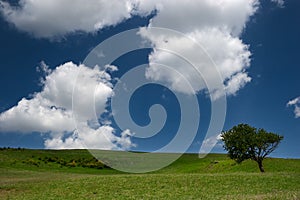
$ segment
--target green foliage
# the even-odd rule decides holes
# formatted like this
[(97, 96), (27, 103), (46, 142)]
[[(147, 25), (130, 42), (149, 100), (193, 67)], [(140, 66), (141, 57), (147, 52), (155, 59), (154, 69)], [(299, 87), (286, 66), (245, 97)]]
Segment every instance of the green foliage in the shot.
[(97, 169), (110, 168), (95, 158), (93, 157), (75, 157), (69, 160), (62, 157), (60, 158), (56, 156), (51, 156), (53, 157), (47, 156), (45, 157), (39, 157), (38, 160), (43, 161), (44, 161), (45, 164), (51, 164), (49, 163), (58, 164), (62, 167), (77, 167), (92, 168)]
[(111, 168), (102, 162), (93, 157), (87, 150), (35, 150), (16, 148), (0, 148), (0, 167), (6, 165), (10, 167), (18, 168), (23, 169), (32, 169), (33, 167), (37, 168), (37, 167), (41, 170), (45, 170), (45, 169), (70, 171), (74, 172), (76, 171), (81, 172), (86, 170), (89, 171), (94, 172), (95, 170), (100, 171), (100, 169), (106, 172)]
[(23, 163), (30, 165), (36, 166), (39, 167), (40, 162), (33, 159), (28, 159), (22, 162)]
[(239, 163), (243, 162), (244, 160), (251, 159), (257, 162), (262, 173), (264, 170), (262, 164), (263, 159), (272, 152), (276, 149), (280, 142), (283, 138), (283, 136), (274, 133), (268, 132), (263, 129), (257, 129), (246, 124), (240, 124), (234, 127), (228, 131), (223, 132), (221, 136), (222, 140), (224, 143), (224, 147), (228, 152), (229, 157)]

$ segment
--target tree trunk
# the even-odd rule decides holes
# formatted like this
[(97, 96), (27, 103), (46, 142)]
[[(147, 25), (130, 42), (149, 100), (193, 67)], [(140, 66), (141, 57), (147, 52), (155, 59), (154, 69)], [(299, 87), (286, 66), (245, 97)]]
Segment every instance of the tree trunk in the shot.
[(257, 160), (258, 165), (260, 170), (260, 172), (263, 172), (261, 173), (265, 172), (264, 168), (263, 167), (262, 160), (258, 159), (260, 160)]

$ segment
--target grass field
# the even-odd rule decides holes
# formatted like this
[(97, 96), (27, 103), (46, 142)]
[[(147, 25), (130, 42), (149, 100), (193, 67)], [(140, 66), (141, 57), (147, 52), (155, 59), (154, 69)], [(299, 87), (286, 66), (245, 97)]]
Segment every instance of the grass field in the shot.
[(62, 151), (1, 149), (0, 154), (0, 199), (300, 199), (300, 160), (294, 159), (283, 159), (269, 158), (264, 161), (266, 173), (260, 173), (254, 161), (246, 161), (240, 165), (236, 164), (225, 155), (219, 154), (211, 154), (200, 160), (196, 154), (186, 154), (170, 166), (155, 172), (144, 174), (127, 174), (109, 168), (96, 160), (85, 150), (68, 150)]

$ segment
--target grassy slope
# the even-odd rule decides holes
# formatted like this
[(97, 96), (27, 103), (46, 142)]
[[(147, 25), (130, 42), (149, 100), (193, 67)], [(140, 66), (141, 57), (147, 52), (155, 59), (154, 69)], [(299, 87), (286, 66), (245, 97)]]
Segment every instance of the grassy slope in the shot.
[(212, 154), (203, 159), (199, 159), (197, 155), (189, 154), (185, 154), (173, 164), (159, 171), (146, 174), (127, 174), (106, 168), (100, 169), (77, 167), (67, 167), (56, 162), (45, 162), (46, 159), (53, 158), (70, 163), (74, 160), (77, 162), (84, 159), (90, 160), (92, 157), (86, 150), (58, 151), (32, 150), (2, 150), (0, 153), (0, 199), (120, 199), (238, 199), (300, 199), (300, 160), (292, 159), (277, 159), (271, 158), (264, 160), (265, 168), (267, 172), (264, 174), (259, 173), (255, 162), (247, 161), (238, 166), (224, 155), (216, 154)]

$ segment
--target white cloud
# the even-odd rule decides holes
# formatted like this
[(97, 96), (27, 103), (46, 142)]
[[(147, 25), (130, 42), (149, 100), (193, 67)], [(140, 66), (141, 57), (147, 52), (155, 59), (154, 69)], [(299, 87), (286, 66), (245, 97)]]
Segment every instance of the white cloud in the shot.
[(250, 79), (252, 78), (248, 77), (247, 73), (243, 72), (240, 72), (236, 74), (231, 76), (229, 80), (226, 83), (225, 89), (227, 93), (227, 94), (234, 95), (249, 82), (252, 80)]
[(131, 141), (131, 137), (133, 134), (128, 130), (123, 131), (120, 137), (115, 136), (115, 129), (110, 126), (104, 125), (96, 129), (93, 129), (88, 126), (84, 127), (84, 134), (76, 132), (76, 131), (69, 136), (65, 138), (61, 136), (54, 137), (49, 139), (45, 140), (45, 144), (46, 148), (55, 149), (87, 149), (85, 148), (93, 149), (112, 150), (129, 149), (134, 146)]
[(278, 7), (283, 8), (284, 6), (284, 2), (285, 4), (284, 0), (270, 0), (275, 3), (276, 3)]
[[(17, 6), (11, 4), (4, 0), (0, 0), (0, 11), (6, 20), (14, 25), (20, 30), (30, 33), (39, 38), (51, 38), (55, 36), (60, 36), (77, 31), (89, 32), (93, 32), (108, 26), (113, 26), (129, 18), (133, 15), (131, 14), (144, 15), (150, 14), (155, 8), (159, 13), (152, 21), (152, 26), (164, 27), (187, 32), (195, 28), (201, 29), (213, 26), (222, 27), (229, 30), (236, 35), (242, 31), (246, 21), (251, 14), (256, 10), (254, 6), (258, 0), (203, 0), (199, 1), (185, 0), (180, 1), (158, 0), (149, 1), (139, 0), (90, 0), (87, 2), (84, 0), (45, 0), (41, 1), (31, 0), (19, 0)], [(277, 0), (279, 3), (283, 0)]]
[(258, 0), (203, 0), (199, 1), (191, 0), (171, 1), (167, 0), (158, 0), (148, 1), (140, 0), (138, 3), (138, 12), (142, 13), (146, 13), (154, 9), (156, 9), (158, 13), (151, 21), (151, 26), (168, 28), (180, 31), (184, 33), (188, 33), (194, 30), (204, 30), (205, 28), (218, 27), (228, 30), (235, 35), (239, 35), (245, 26), (245, 23), (256, 10), (258, 4)]
[[(247, 46), (239, 37), (250, 17), (257, 11), (258, 1), (254, 0), (222, 0), (214, 1), (210, 0), (196, 1), (187, 0), (177, 1), (158, 0), (156, 1), (141, 1), (139, 5), (139, 10), (144, 13), (146, 9), (157, 8), (157, 14), (151, 21), (149, 27), (161, 27), (173, 29), (184, 33), (186, 37), (173, 35), (168, 32), (154, 33), (151, 29), (143, 28), (139, 33), (153, 44), (154, 49), (153, 53), (149, 56), (150, 66), (146, 73), (147, 77), (157, 81), (160, 80), (168, 83), (171, 88), (184, 93), (186, 87), (183, 83), (183, 78), (189, 81), (194, 90), (198, 92), (206, 88), (207, 84), (210, 86), (213, 98), (217, 98), (223, 88), (216, 87), (216, 72), (212, 69), (216, 66), (219, 72), (227, 94), (234, 95), (251, 80), (246, 70), (250, 65), (250, 58), (251, 54)], [(183, 76), (179, 78), (177, 73), (172, 73), (158, 66), (156, 63), (166, 65), (172, 67)], [(191, 38), (203, 47), (207, 53), (206, 55), (199, 50), (199, 46), (189, 43), (187, 38)], [(178, 54), (176, 56), (158, 49), (167, 49)], [(178, 55), (188, 60), (190, 63), (179, 60)], [(208, 53), (215, 65), (207, 57)], [(200, 78), (198, 72), (202, 73)]]
[(298, 97), (294, 99), (289, 101), (287, 104), (287, 106), (294, 106), (294, 110), (295, 118), (299, 118), (300, 116), (300, 97)]
[(26, 132), (56, 132), (73, 131), (75, 126), (72, 118), (72, 114), (69, 110), (65, 110), (58, 108), (56, 108), (54, 104), (50, 105), (47, 99), (43, 99), (40, 95), (36, 95), (37, 96), (29, 100), (25, 98), (18, 102), (18, 105), (6, 111), (0, 115), (0, 130), (5, 132), (9, 131)]
[(20, 0), (17, 6), (13, 6), (7, 2), (0, 0), (0, 11), (7, 21), (15, 25), (19, 30), (28, 32), (39, 38), (50, 38), (56, 36), (60, 36), (77, 31), (89, 32), (93, 32), (104, 27), (118, 24), (122, 21), (131, 17), (132, 6), (133, 6), (130, 0), (89, 0), (88, 2), (84, 0)]
[[(103, 70), (96, 66), (93, 70), (83, 65), (77, 65), (70, 62), (57, 67), (54, 71), (50, 71), (43, 63), (41, 68), (47, 73), (46, 77), (42, 80), (43, 88), (41, 92), (35, 93), (31, 99), (27, 99), (23, 98), (17, 105), (6, 111), (0, 114), (0, 132), (12, 132), (29, 133), (33, 132), (50, 133), (51, 138), (48, 138), (45, 142), (45, 148), (82, 148), (84, 147), (91, 148), (112, 149), (129, 148), (133, 145), (130, 140), (131, 132), (128, 130), (119, 136), (116, 136), (114, 128), (106, 124), (101, 124), (96, 127), (89, 126), (89, 120), (93, 119), (95, 110), (90, 110), (91, 105), (96, 105), (96, 112), (101, 114), (106, 112), (107, 100), (113, 95), (111, 80), (111, 76), (104, 70), (117, 70), (114, 66), (107, 67)], [(76, 83), (76, 89), (80, 95), (77, 99), (77, 106), (81, 106), (77, 111), (81, 121), (85, 121), (80, 132), (76, 131), (72, 107), (73, 90), (76, 78), (81, 76), (81, 81)], [(94, 92), (95, 99), (86, 98), (89, 92)]]
[[(51, 38), (55, 36), (61, 36), (76, 31), (93, 32), (106, 26), (115, 25), (124, 20), (130, 18), (133, 14), (140, 15), (146, 15), (156, 10), (157, 14), (152, 18), (149, 27), (162, 27), (176, 30), (181, 32), (193, 39), (203, 47), (207, 52), (216, 65), (217, 69), (220, 73), (223, 84), (228, 95), (235, 94), (251, 80), (246, 71), (250, 64), (250, 58), (251, 54), (247, 46), (239, 37), (249, 19), (256, 11), (259, 3), (258, 0), (203, 0), (199, 1), (187, 0), (176, 1), (162, 0), (145, 1), (143, 0), (114, 0), (110, 1), (98, 0), (92, 0), (87, 3), (83, 0), (45, 0), (41, 1), (27, 0), (21, 0), (18, 7), (11, 6), (10, 4), (0, 0), (0, 9), (6, 20), (14, 24), (18, 29), (31, 33), (37, 37), (42, 37)], [(218, 98), (224, 88), (216, 87), (216, 75), (211, 62), (206, 59), (207, 55), (200, 55), (198, 47), (187, 45), (185, 38), (172, 37), (172, 35), (165, 34), (159, 35), (151, 33), (148, 29), (142, 29), (141, 34), (153, 43), (154, 51), (149, 57), (150, 63), (150, 67), (147, 72), (147, 77), (154, 80), (167, 82), (171, 88), (184, 93), (187, 87), (183, 84), (183, 78), (187, 79), (196, 92), (203, 90), (209, 83), (213, 98)], [(173, 56), (157, 50), (164, 47), (185, 56), (194, 64), (195, 68), (192, 70), (190, 64), (184, 63)], [(179, 77), (175, 74), (158, 67), (155, 63), (164, 64), (173, 68), (183, 76)], [(199, 70), (202, 74), (202, 78), (197, 75)]]
[(295, 105), (300, 102), (300, 97), (298, 97), (294, 99), (289, 101), (287, 104), (288, 106)]
[(222, 146), (221, 135), (222, 134), (217, 134), (219, 135), (215, 135), (210, 137), (206, 137), (202, 143), (201, 149), (200, 150), (200, 154), (206, 154), (206, 153), (211, 151), (211, 149), (217, 145)]
[[(185, 33), (187, 37), (180, 37), (164, 33), (154, 34), (146, 28), (141, 29), (140, 34), (152, 42), (154, 50), (149, 57), (150, 65), (145, 75), (150, 79), (167, 82), (171, 88), (181, 92), (188, 92), (183, 82), (183, 78), (189, 81), (194, 90), (198, 92), (204, 90), (208, 83), (214, 92), (212, 97), (218, 99), (221, 89), (225, 90), (228, 95), (234, 95), (251, 80), (246, 70), (250, 65), (250, 55), (249, 46), (242, 41), (240, 37), (250, 17), (254, 15), (258, 7), (258, 0), (183, 0), (179, 1), (165, 0), (146, 1), (142, 0), (91, 0), (87, 1), (81, 0), (20, 0), (17, 6), (13, 6), (6, 1), (0, 0), (0, 11), (6, 20), (16, 26), (19, 30), (30, 33), (39, 38), (47, 38), (60, 37), (77, 31), (88, 32), (94, 32), (104, 27), (115, 25), (129, 18), (134, 14), (147, 15), (156, 9), (157, 13), (150, 21), (149, 27), (162, 27), (176, 30)], [(93, 118), (94, 111), (86, 106), (94, 103), (94, 99), (82, 98), (92, 91), (96, 97), (96, 113), (106, 112), (105, 108), (107, 100), (112, 94), (111, 76), (106, 72), (98, 68), (92, 69), (82, 66), (77, 66), (72, 63), (67, 63), (52, 71), (46, 68), (43, 69), (47, 75), (43, 82), (44, 86), (41, 92), (34, 94), (33, 99), (23, 99), (14, 107), (0, 115), (0, 131), (39, 132), (51, 132), (52, 138), (46, 140), (45, 145), (52, 148), (69, 148), (74, 146), (83, 147), (78, 144), (83, 141), (93, 147), (98, 138), (104, 148), (116, 148), (120, 146), (128, 147), (132, 145), (130, 141), (130, 131), (125, 131), (118, 137), (114, 135), (114, 129), (110, 127), (108, 122), (99, 127), (90, 127), (89, 120)], [(85, 76), (84, 82), (77, 86), (79, 96), (75, 96), (78, 100), (77, 105), (81, 120), (87, 122), (82, 127), (86, 135), (74, 132), (75, 128), (71, 112), (72, 92), (74, 80), (81, 69), (79, 76)], [(215, 64), (211, 64), (204, 53), (199, 51), (199, 47), (190, 44), (187, 38), (190, 38), (203, 47)], [(166, 48), (188, 59), (192, 63), (186, 63), (173, 54), (158, 50)], [(215, 66), (219, 72), (224, 88), (220, 88), (216, 85)], [(171, 73), (160, 67), (156, 63), (173, 67), (177, 72)], [(115, 67), (108, 67), (107, 70), (115, 70)], [(202, 77), (197, 75), (200, 70)], [(108, 141), (114, 141), (114, 146)], [(107, 142), (102, 138), (109, 138)], [(182, 76), (178, 77), (178, 71)], [(100, 52), (99, 57), (103, 56)]]

